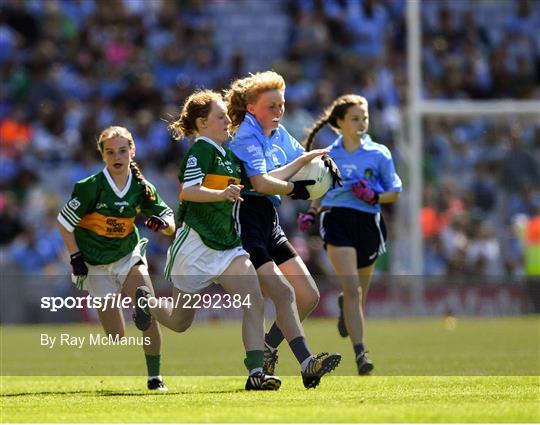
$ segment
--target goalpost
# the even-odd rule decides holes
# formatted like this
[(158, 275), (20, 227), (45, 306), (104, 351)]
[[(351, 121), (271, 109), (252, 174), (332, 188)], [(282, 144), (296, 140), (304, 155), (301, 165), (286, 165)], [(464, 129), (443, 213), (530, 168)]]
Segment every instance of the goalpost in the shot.
[(406, 215), (406, 224), (402, 242), (406, 244), (408, 249), (403, 250), (404, 256), (401, 260), (403, 266), (400, 270), (411, 275), (413, 310), (414, 314), (421, 314), (424, 309), (424, 280), (422, 276), (424, 268), (423, 247), (423, 240), (420, 219), (423, 183), (422, 178), (422, 148), (423, 144), (422, 119), (427, 116), (465, 116), (469, 117), (481, 115), (535, 115), (540, 118), (540, 101), (533, 101), (495, 100), (491, 101), (457, 100), (429, 100), (423, 99), (421, 94), (422, 74), (421, 66), (422, 30), (420, 11), (422, 0), (407, 0), (407, 62), (409, 103), (406, 112), (406, 119), (401, 122), (406, 122), (408, 129), (405, 133), (408, 138), (407, 143), (402, 143), (401, 150), (408, 168), (408, 185), (405, 189), (403, 198)]

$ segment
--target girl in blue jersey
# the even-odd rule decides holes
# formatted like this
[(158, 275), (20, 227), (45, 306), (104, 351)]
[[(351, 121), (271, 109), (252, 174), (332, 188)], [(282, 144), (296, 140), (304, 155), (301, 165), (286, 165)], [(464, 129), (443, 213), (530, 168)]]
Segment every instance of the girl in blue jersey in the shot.
[(313, 201), (307, 214), (301, 214), (297, 221), (299, 228), (305, 232), (315, 221), (316, 216), (322, 209), (321, 220), (321, 233), (331, 262), (340, 281), (343, 291), (338, 300), (340, 308), (339, 331), (343, 337), (349, 336), (354, 347), (359, 375), (367, 374), (373, 370), (373, 363), (369, 360), (364, 344), (364, 310), (369, 286), (377, 257), (385, 251), (386, 230), (380, 211), (380, 204), (396, 202), (402, 189), (401, 181), (395, 170), (391, 154), (387, 147), (374, 142), (367, 133), (369, 123), (368, 102), (364, 97), (356, 95), (344, 95), (335, 100), (314, 125), (307, 138), (306, 149), (310, 150), (316, 133), (327, 124), (341, 134), (330, 147), (330, 155), (338, 166), (343, 177), (343, 187), (331, 188), (321, 200)]
[[(284, 112), (285, 81), (278, 73), (267, 71), (236, 80), (226, 93), (227, 109), (231, 122), (231, 133), (235, 136), (229, 147), (242, 162), (245, 169), (244, 188), (242, 192), (244, 202), (236, 204), (235, 215), (243, 245), (256, 269), (263, 292), (272, 299), (276, 308), (276, 320), (265, 338), (265, 373), (273, 375), (277, 358), (277, 346), (286, 338), (301, 367), (305, 388), (313, 388), (318, 385), (321, 377), (335, 368), (341, 359), (341, 355), (324, 353), (314, 357), (307, 345), (301, 322), (317, 305), (319, 298), (317, 287), (307, 268), (287, 239), (280, 226), (276, 207), (280, 205), (280, 195), (287, 195), (294, 199), (307, 199), (309, 195), (306, 185), (315, 184), (314, 180), (288, 182), (291, 177), (316, 156), (324, 155), (328, 151), (322, 150), (305, 153), (303, 147), (279, 124)], [(336, 182), (340, 180), (335, 164), (328, 158), (325, 162), (332, 172)]]

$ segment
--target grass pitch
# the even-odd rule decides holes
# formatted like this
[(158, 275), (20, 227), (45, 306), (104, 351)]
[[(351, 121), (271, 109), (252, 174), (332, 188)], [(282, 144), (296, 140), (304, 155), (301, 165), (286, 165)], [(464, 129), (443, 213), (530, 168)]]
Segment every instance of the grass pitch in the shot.
[[(447, 422), (540, 423), (539, 317), (494, 319), (458, 319), (457, 323), (441, 319), (369, 320), (367, 340), (377, 373), (369, 377), (354, 376), (353, 352), (348, 340), (338, 337), (334, 320), (307, 320), (306, 333), (314, 351), (340, 351), (343, 355), (342, 365), (315, 390), (305, 390), (298, 375), (298, 367), (288, 349), (282, 348), (278, 368), (284, 384), (278, 392), (243, 392), (245, 377), (242, 365), (243, 354), (238, 323), (197, 324), (186, 333), (180, 335), (164, 330), (163, 371), (169, 390), (165, 395), (145, 391), (144, 358), (139, 347), (67, 347), (51, 349), (39, 345), (40, 333), (84, 335), (99, 331), (99, 327), (84, 325), (1, 327), (2, 371), (0, 421), (4, 422), (255, 422), (337, 423), (342, 422)], [(131, 326), (127, 334), (138, 335)], [(44, 374), (80, 376), (35, 376)]]

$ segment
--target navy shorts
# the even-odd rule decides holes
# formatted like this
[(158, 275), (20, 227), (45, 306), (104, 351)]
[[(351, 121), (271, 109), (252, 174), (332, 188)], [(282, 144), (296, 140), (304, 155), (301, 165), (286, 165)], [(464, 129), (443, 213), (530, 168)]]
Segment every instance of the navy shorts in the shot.
[(356, 251), (357, 255), (357, 268), (361, 268), (369, 266), (375, 262), (379, 255), (386, 251), (386, 228), (381, 214), (376, 214), (368, 213), (349, 208), (333, 207), (329, 210), (325, 211), (321, 214), (320, 227), (320, 233), (326, 245), (353, 247)]
[(234, 212), (237, 229), (241, 237), (243, 247), (250, 255), (250, 259), (256, 269), (268, 262), (272, 261), (279, 265), (298, 255), (295, 249), (288, 241), (279, 223), (279, 219), (277, 211), (272, 203), (268, 198), (261, 196), (246, 195), (243, 202), (237, 202), (235, 206)]

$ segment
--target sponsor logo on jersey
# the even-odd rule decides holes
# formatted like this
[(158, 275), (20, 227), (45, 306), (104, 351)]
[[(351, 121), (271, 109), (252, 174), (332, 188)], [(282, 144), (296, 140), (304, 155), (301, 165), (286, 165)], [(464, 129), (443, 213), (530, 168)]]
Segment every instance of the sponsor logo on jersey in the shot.
[(89, 230), (99, 235), (111, 238), (122, 238), (127, 236), (133, 232), (134, 228), (134, 217), (130, 218), (114, 217), (105, 216), (98, 212), (94, 212), (85, 215), (79, 223), (79, 227)]
[(77, 198), (72, 198), (68, 203), (68, 204), (72, 209), (76, 210), (81, 204), (78, 200)]
[(189, 156), (187, 162), (187, 167), (195, 167), (197, 164), (197, 158), (194, 156)]
[(255, 145), (251, 145), (246, 148), (247, 152), (256, 154), (257, 155), (262, 155), (262, 151), (261, 147)]
[(271, 157), (274, 164), (274, 167), (277, 168), (281, 166), (282, 165), (286, 164), (287, 160), (287, 156), (284, 150), (279, 146), (275, 144), (273, 144), (271, 149), (266, 152), (266, 156)]
[(118, 234), (122, 235), (126, 233), (126, 229), (125, 222), (120, 222), (115, 219), (115, 218), (107, 218), (106, 221), (107, 228), (106, 229), (107, 233), (111, 235), (114, 234)]
[(368, 179), (372, 177), (373, 175), (373, 170), (370, 168), (369, 168), (364, 171), (364, 178)]
[(107, 204), (105, 203), (97, 203), (96, 206), (96, 210), (99, 209), (108, 208)]

